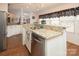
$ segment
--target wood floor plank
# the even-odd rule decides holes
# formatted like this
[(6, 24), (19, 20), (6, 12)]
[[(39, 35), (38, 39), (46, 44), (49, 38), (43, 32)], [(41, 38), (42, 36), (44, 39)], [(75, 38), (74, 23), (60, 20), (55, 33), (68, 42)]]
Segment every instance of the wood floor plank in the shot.
[(69, 42), (67, 42), (67, 56), (79, 56), (79, 46)]
[[(18, 35), (17, 35), (7, 38), (7, 50), (3, 51), (0, 52), (0, 56), (29, 56), (30, 55), (27, 49), (28, 48), (24, 48), (26, 47), (22, 45), (22, 35), (20, 34)], [(76, 45), (69, 42), (67, 42), (67, 56), (79, 56), (79, 46)]]
[(28, 56), (29, 54), (28, 50), (25, 48), (26, 47), (22, 45), (22, 35), (20, 34), (18, 35), (17, 35), (7, 38), (7, 49), (4, 51), (0, 52), (0, 56)]

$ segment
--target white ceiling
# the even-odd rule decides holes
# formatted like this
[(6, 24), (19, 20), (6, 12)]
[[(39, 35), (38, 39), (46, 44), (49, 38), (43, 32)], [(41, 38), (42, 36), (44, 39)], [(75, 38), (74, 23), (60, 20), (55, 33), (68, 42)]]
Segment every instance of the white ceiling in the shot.
[(49, 8), (53, 8), (59, 6), (57, 5), (61, 5), (61, 3), (9, 3), (9, 9), (8, 7), (9, 12), (16, 14), (20, 14), (22, 9), (23, 11), (23, 12), (28, 14), (33, 12), (34, 13), (38, 13), (39, 14), (41, 12), (48, 10)]

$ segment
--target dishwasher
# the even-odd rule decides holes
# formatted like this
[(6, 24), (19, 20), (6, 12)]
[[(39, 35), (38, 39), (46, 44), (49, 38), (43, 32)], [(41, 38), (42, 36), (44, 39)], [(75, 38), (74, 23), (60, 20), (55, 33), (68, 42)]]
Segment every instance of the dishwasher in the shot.
[(31, 50), (31, 55), (34, 56), (44, 56), (45, 54), (45, 42), (44, 38), (43, 38), (35, 33), (32, 33), (32, 37)]

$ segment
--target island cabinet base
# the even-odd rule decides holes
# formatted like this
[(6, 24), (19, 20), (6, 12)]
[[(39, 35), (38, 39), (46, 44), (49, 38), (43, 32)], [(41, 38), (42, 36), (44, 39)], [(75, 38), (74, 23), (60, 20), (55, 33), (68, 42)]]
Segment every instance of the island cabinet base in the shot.
[(32, 33), (32, 39), (31, 52), (32, 56), (66, 56), (66, 33), (64, 31), (64, 33), (58, 36), (54, 37), (50, 39), (45, 39), (38, 35), (34, 33)]
[(61, 35), (55, 38), (49, 39), (50, 40), (45, 40), (45, 56), (66, 56), (66, 34), (62, 35)]
[(51, 30), (45, 29), (38, 29), (34, 30), (29, 27), (28, 29), (28, 26), (25, 26), (23, 29), (23, 46), (25, 44), (30, 52), (32, 56), (65, 56), (66, 54), (66, 50), (67, 52), (66, 47), (66, 32), (64, 30), (58, 31)]

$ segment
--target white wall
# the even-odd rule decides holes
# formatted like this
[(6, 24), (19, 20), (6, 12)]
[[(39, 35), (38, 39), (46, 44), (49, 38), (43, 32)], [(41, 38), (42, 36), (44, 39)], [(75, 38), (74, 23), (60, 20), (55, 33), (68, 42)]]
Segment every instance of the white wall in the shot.
[[(40, 21), (39, 20), (39, 15), (35, 13), (33, 13), (29, 15), (31, 20), (31, 23), (36, 22)], [(32, 19), (32, 16), (36, 17), (34, 18), (36, 19)]]
[(79, 34), (79, 15), (76, 16), (75, 27), (75, 32)]
[(8, 12), (8, 3), (0, 3), (0, 11), (4, 11)]
[[(77, 15), (74, 20), (75, 20), (74, 23), (74, 32), (67, 32), (67, 37), (68, 41), (77, 45), (79, 45), (79, 15)], [(71, 30), (70, 29), (70, 31), (71, 31)]]

